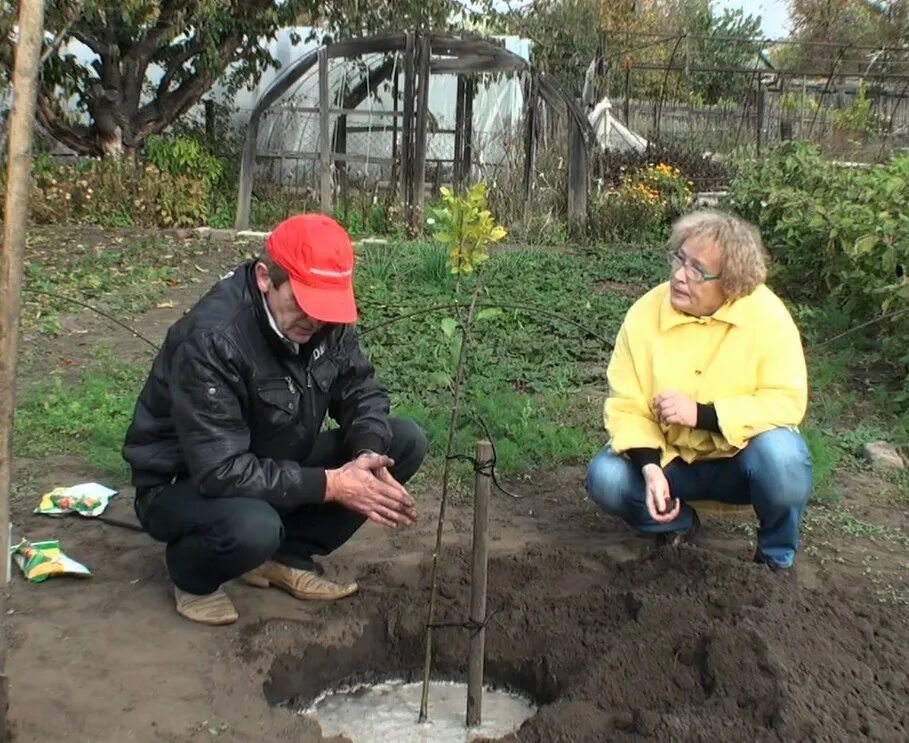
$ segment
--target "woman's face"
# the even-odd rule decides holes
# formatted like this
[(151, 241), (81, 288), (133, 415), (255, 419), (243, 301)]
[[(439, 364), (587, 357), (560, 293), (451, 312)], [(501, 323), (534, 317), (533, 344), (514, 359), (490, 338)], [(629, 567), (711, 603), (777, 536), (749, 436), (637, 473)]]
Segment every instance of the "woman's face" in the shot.
[(697, 317), (713, 315), (727, 300), (719, 278), (723, 269), (723, 251), (717, 244), (705, 238), (689, 238), (680, 247), (675, 255), (670, 258), (671, 271), (670, 282), (670, 299), (673, 309)]

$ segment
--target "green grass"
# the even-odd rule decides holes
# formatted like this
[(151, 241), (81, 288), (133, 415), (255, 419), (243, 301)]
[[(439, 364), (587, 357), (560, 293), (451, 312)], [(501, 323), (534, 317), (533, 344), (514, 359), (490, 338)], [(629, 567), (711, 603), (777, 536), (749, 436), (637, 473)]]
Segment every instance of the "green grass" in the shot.
[(803, 528), (808, 534), (818, 529), (831, 529), (857, 539), (867, 539), (877, 543), (909, 549), (909, 532), (881, 524), (877, 524), (857, 518), (850, 510), (838, 505), (834, 505), (826, 508), (810, 509), (806, 514), (803, 524)]
[(103, 472), (124, 475), (127, 470), (120, 454), (124, 434), (132, 415), (136, 398), (146, 371), (142, 368), (119, 362), (100, 346), (93, 353), (93, 362), (77, 382), (65, 381), (59, 371), (32, 385), (18, 403), (15, 420), (14, 451), (19, 456), (39, 459), (50, 455), (65, 454), (81, 456), (91, 466)]
[[(594, 291), (595, 282), (609, 279), (657, 281), (663, 271), (662, 256), (656, 251), (607, 253), (588, 255), (526, 250), (495, 253), (483, 270), (482, 303), (536, 307), (582, 324), (591, 334), (566, 321), (536, 311), (504, 308), (501, 312), (487, 312), (478, 320), (472, 338), (463, 395), (463, 416), (456, 447), (459, 452), (471, 453), (474, 440), (484, 434), (475, 416), (484, 420), (497, 446), (500, 472), (505, 474), (565, 462), (583, 462), (605, 441), (599, 415), (603, 397), (585, 394), (590, 369), (595, 369), (599, 390), (605, 390), (605, 369), (610, 352), (609, 341), (615, 334), (631, 299)], [(415, 316), (384, 326), (379, 325), (418, 308), (451, 303), (456, 295), (456, 282), (446, 269), (445, 251), (429, 243), (363, 246), (357, 288), (363, 315), (361, 337), (380, 377), (391, 390), (397, 413), (412, 415), (427, 429), (437, 463), (446, 443), (451, 402), (451, 380), (456, 364), (459, 337), (446, 335), (442, 327), (455, 317), (452, 308)], [(459, 289), (463, 302), (472, 294), (473, 279), (465, 279)]]
[(151, 236), (125, 240), (112, 235), (108, 244), (94, 246), (65, 239), (59, 244), (46, 236), (30, 238), (29, 253), (25, 266), (24, 287), (27, 291), (23, 293), (23, 327), (54, 336), (61, 332), (60, 315), (78, 312), (80, 308), (56, 295), (72, 298), (95, 305), (116, 316), (141, 313), (163, 296), (169, 287), (186, 280), (194, 272), (193, 261), (211, 251), (212, 245), (206, 241), (173, 241), (168, 238)]
[[(478, 321), (464, 393), (462, 424), (458, 432), (457, 451), (469, 454), (482, 431), (475, 418), (478, 414), (487, 424), (498, 448), (501, 475), (567, 461), (584, 462), (603, 442), (600, 418), (602, 395), (585, 392), (584, 366), (596, 369), (602, 389), (610, 349), (603, 340), (588, 336), (569, 323), (526, 312), (509, 311)], [(439, 471), (443, 460), (451, 401), (450, 383), (454, 349), (442, 330), (442, 320), (452, 316), (451, 310), (410, 318), (370, 332), (369, 326), (426, 305), (451, 303), (456, 283), (446, 269), (444, 250), (425, 242), (363, 246), (357, 288), (362, 310), (363, 342), (392, 397), (395, 413), (414, 416), (428, 431), (432, 444), (431, 471)], [(127, 365), (100, 351), (74, 384), (72, 369), (38, 382), (26, 390), (17, 409), (15, 446), (18, 456), (40, 457), (55, 453), (79, 454), (100, 470), (123, 473), (119, 449), (147, 368)], [(593, 256), (530, 252), (495, 254), (488, 264), (483, 301), (536, 305), (581, 323), (605, 338), (612, 338), (631, 300), (595, 292), (591, 289), (594, 281), (653, 271), (647, 278), (657, 279), (660, 257), (648, 257), (633, 253)], [(98, 270), (107, 277), (106, 296), (114, 296), (125, 285), (104, 267), (123, 263), (101, 263)]]
[[(472, 453), (474, 441), (484, 435), (476, 416), (487, 424), (498, 449), (500, 474), (509, 475), (535, 468), (586, 461), (605, 440), (601, 419), (609, 344), (633, 298), (597, 290), (603, 281), (648, 288), (663, 279), (666, 271), (660, 247), (639, 250), (593, 251), (585, 254), (532, 250), (495, 252), (484, 269), (482, 303), (538, 307), (586, 326), (589, 334), (569, 322), (533, 310), (488, 312), (476, 323), (463, 395), (463, 412), (455, 447), (459, 453)], [(427, 241), (361, 245), (358, 249), (357, 293), (361, 310), (361, 340), (392, 397), (394, 413), (414, 417), (428, 432), (432, 446), (429, 473), (441, 470), (451, 405), (451, 379), (458, 347), (446, 330), (455, 315), (451, 308), (383, 324), (419, 308), (452, 303), (456, 291), (443, 248)], [(102, 471), (124, 473), (119, 451), (147, 366), (128, 366), (100, 350), (74, 383), (72, 368), (36, 382), (20, 398), (16, 421), (15, 454), (29, 458), (61, 453), (80, 455)], [(809, 413), (804, 429), (815, 469), (815, 501), (836, 501), (835, 472), (842, 467), (863, 467), (857, 452), (864, 442), (880, 437), (899, 445), (909, 441), (903, 421), (888, 413), (885, 394), (857, 395), (850, 379), (862, 337), (814, 351), (812, 347), (843, 329), (843, 319), (830, 309), (797, 307), (794, 312), (805, 336), (811, 386)], [(29, 268), (29, 284), (72, 294), (88, 292), (110, 309), (137, 312), (163, 293), (179, 271), (173, 267), (209, 245), (142, 239), (125, 244), (121, 251), (72, 250), (63, 260), (37, 262)], [(42, 307), (46, 317), (70, 308), (50, 302)], [(465, 279), (459, 289), (462, 300), (470, 297), (473, 279)]]
[(872, 331), (851, 333), (833, 342), (828, 342), (851, 328), (851, 320), (833, 305), (816, 306), (796, 305), (792, 311), (802, 331), (809, 372), (809, 407), (803, 431), (812, 454), (815, 478), (814, 499), (821, 501), (833, 502), (841, 496), (833, 479), (838, 469), (863, 470), (869, 467), (860, 455), (863, 445), (874, 440), (884, 440), (899, 448), (909, 446), (909, 418), (895, 411), (892, 398), (893, 389), (877, 363)]

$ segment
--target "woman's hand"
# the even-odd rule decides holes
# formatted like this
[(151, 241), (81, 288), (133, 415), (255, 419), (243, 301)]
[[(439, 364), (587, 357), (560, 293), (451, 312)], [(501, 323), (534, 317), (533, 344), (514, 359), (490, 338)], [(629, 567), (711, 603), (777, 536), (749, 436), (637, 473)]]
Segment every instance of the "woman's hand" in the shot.
[(659, 523), (665, 523), (673, 521), (680, 513), (681, 503), (678, 499), (674, 499), (674, 507), (668, 481), (661, 467), (655, 464), (648, 464), (643, 467), (642, 472), (646, 486), (646, 504), (649, 515), (655, 521)]
[(681, 393), (672, 391), (666, 391), (658, 394), (654, 397), (652, 405), (654, 414), (658, 421), (667, 424), (677, 424), (691, 428), (695, 428), (697, 424), (697, 403), (691, 398)]

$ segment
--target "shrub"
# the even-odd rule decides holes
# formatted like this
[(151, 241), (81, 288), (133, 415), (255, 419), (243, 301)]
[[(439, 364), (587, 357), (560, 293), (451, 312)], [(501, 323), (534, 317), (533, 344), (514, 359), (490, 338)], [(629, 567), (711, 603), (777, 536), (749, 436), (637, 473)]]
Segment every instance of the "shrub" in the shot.
[(671, 221), (683, 213), (689, 204), (692, 196), (692, 183), (686, 180), (679, 169), (669, 164), (661, 163), (653, 165), (648, 165), (631, 178), (631, 182), (636, 185), (641, 185), (658, 194), (666, 220)]
[(644, 152), (593, 151), (592, 156), (592, 173), (606, 185), (618, 186), (624, 173), (642, 169), (650, 165), (667, 164), (678, 169), (693, 183), (692, 188), (696, 191), (711, 191), (726, 187), (736, 175), (736, 164), (728, 158), (721, 159), (704, 152), (703, 148), (692, 142), (657, 142), (651, 141)]
[(219, 159), (206, 151), (198, 140), (188, 137), (166, 138), (155, 134), (146, 140), (143, 151), (146, 161), (161, 171), (176, 176), (192, 176), (211, 186), (222, 177), (224, 169)]
[(603, 190), (593, 199), (590, 217), (591, 231), (598, 236), (621, 241), (658, 241), (665, 238), (671, 221), (685, 210), (691, 200), (691, 185), (676, 167), (663, 163), (646, 165), (642, 168), (623, 174), (619, 186)]
[[(773, 276), (793, 294), (807, 299), (832, 298), (856, 323), (909, 306), (909, 187), (909, 155), (896, 156), (883, 165), (858, 168), (840, 166), (824, 160), (815, 146), (793, 141), (778, 148), (765, 161), (748, 164), (733, 184), (727, 205), (759, 226), (775, 264)], [(885, 360), (905, 365), (909, 360), (909, 310), (881, 330), (885, 340), (882, 345)], [(909, 393), (903, 392), (902, 399), (909, 400)]]
[(172, 227), (200, 225), (206, 221), (210, 186), (205, 179), (188, 174), (182, 175), (160, 170), (153, 165), (137, 167), (111, 159), (91, 159), (72, 164), (61, 164), (46, 156), (38, 156), (35, 161), (33, 190), (30, 204), (32, 217), (36, 223), (87, 223), (107, 227), (152, 226)]
[(748, 165), (730, 190), (728, 204), (741, 215), (758, 225), (775, 261), (777, 277), (794, 292), (812, 298), (833, 294), (846, 309), (861, 316), (909, 299), (909, 288), (904, 280), (909, 251), (909, 156), (896, 156), (884, 165), (861, 168), (841, 167), (823, 159), (817, 146), (794, 142), (778, 147), (765, 162)]

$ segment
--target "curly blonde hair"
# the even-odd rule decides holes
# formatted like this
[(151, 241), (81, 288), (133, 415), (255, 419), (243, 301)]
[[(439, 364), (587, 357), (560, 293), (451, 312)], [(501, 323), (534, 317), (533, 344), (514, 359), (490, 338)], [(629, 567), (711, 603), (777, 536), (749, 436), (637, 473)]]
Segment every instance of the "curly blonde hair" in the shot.
[(755, 226), (729, 213), (708, 209), (695, 211), (682, 217), (673, 224), (669, 242), (670, 249), (676, 251), (689, 239), (706, 239), (718, 245), (722, 252), (723, 264), (719, 281), (727, 299), (733, 300), (746, 296), (766, 281), (768, 256), (759, 232)]

